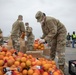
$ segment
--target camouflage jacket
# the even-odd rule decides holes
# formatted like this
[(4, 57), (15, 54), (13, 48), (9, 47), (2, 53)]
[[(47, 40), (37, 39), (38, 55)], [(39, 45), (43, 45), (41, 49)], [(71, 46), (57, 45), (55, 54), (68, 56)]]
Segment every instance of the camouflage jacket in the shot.
[(46, 41), (51, 40), (57, 35), (61, 33), (66, 33), (67, 30), (66, 29), (64, 25), (58, 20), (52, 17), (49, 17), (47, 16), (44, 23), (41, 25), (42, 27), (43, 34), (42, 39), (45, 39)]
[(15, 21), (12, 27), (11, 37), (12, 35), (15, 36), (19, 36), (20, 37), (22, 32), (26, 32), (25, 31), (24, 23), (21, 21), (17, 20), (16, 23)]

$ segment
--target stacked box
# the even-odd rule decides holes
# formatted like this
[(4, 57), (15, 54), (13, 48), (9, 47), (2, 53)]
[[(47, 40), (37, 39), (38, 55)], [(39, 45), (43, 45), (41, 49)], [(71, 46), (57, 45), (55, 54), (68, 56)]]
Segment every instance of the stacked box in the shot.
[(76, 60), (70, 60), (69, 63), (69, 73), (72, 75), (76, 75)]

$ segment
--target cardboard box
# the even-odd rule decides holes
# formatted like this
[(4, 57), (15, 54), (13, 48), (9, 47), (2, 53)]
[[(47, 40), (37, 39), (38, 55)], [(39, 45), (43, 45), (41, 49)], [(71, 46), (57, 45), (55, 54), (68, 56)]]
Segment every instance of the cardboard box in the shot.
[(69, 63), (69, 73), (72, 75), (76, 75), (76, 60), (70, 60)]
[(44, 49), (43, 51), (43, 55), (48, 56), (50, 56), (50, 49), (48, 48), (49, 49)]
[(31, 55), (34, 57), (38, 58), (45, 57), (43, 55), (43, 51), (38, 51), (40, 50), (36, 51), (26, 51), (26, 54)]

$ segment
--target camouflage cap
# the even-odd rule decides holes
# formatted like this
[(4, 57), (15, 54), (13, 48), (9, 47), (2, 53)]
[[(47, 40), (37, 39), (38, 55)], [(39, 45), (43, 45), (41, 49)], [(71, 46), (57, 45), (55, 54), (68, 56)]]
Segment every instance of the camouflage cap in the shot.
[(42, 21), (43, 13), (44, 12), (38, 11), (35, 16), (35, 17), (39, 23), (40, 22)]

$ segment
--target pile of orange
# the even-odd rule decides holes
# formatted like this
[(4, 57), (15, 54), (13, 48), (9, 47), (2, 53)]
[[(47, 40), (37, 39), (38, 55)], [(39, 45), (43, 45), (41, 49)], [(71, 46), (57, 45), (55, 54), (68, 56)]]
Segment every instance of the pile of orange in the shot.
[(53, 73), (51, 75), (63, 75), (59, 69), (57, 67), (55, 61), (44, 59), (46, 58), (39, 58), (37, 59), (31, 55), (23, 54), (25, 53), (18, 52), (16, 56), (15, 53), (14, 55), (15, 51), (16, 50), (12, 49), (9, 50), (0, 46), (1, 51), (0, 54), (0, 75), (7, 75), (5, 74), (7, 73), (3, 72), (3, 68), (6, 67), (6, 68), (9, 67), (11, 71), (12, 70), (13, 71), (13, 75), (50, 75), (50, 73)]
[(39, 43), (39, 39), (37, 39), (36, 41), (35, 39), (34, 46), (34, 50), (44, 50), (45, 48), (44, 44), (43, 43)]

